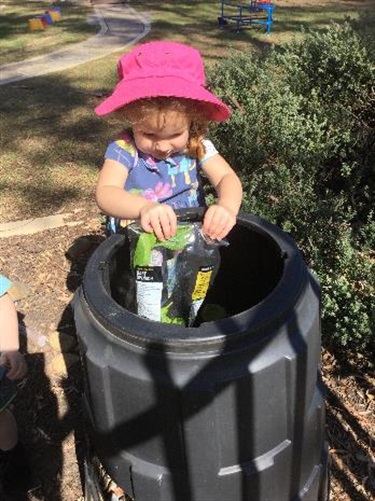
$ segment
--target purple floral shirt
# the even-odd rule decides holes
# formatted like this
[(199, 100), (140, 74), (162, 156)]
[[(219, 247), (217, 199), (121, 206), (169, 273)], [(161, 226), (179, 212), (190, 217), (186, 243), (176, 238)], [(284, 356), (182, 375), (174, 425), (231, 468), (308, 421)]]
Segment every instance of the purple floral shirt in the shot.
[(210, 140), (203, 140), (206, 152), (204, 158), (199, 161), (184, 154), (176, 154), (164, 160), (158, 160), (137, 150), (134, 141), (129, 133), (125, 132), (115, 141), (109, 144), (105, 154), (105, 158), (115, 160), (124, 166), (128, 171), (128, 176), (124, 187), (127, 191), (138, 194), (150, 200), (170, 205), (173, 209), (205, 206), (205, 202), (200, 174), (201, 167), (205, 161), (218, 152)]

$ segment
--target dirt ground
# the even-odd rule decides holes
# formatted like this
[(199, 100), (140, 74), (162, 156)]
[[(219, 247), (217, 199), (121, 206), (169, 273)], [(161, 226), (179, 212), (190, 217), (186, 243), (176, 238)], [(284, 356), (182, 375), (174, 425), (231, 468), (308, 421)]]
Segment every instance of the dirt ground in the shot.
[[(81, 408), (82, 380), (71, 303), (74, 293), (80, 284), (85, 265), (91, 254), (104, 238), (100, 215), (95, 207), (86, 205), (85, 210), (72, 209), (68, 220), (77, 222), (76, 226), (66, 226), (25, 236), (16, 236), (0, 239), (1, 272), (28, 285), (30, 290), (27, 296), (17, 302), (21, 328), (22, 350), (26, 353), (29, 371), (15, 405), (15, 410), (19, 423), (21, 437), (30, 454), (36, 487), (20, 498), (8, 501), (83, 501), (83, 493), (81, 480), (84, 449), (84, 419)], [(332, 464), (331, 501), (369, 501), (374, 492), (374, 452), (375, 409), (374, 392), (375, 374), (364, 370), (366, 358), (358, 354), (338, 353), (322, 350), (323, 375), (327, 390), (327, 435), (330, 443)]]
[[(10, 501), (77, 501), (82, 499), (81, 471), (83, 444), (83, 419), (81, 411), (81, 376), (71, 304), (74, 292), (80, 284), (85, 264), (89, 255), (103, 239), (99, 213), (85, 206), (85, 211), (73, 209), (68, 220), (77, 222), (77, 226), (66, 226), (30, 235), (0, 239), (0, 271), (15, 281), (21, 281), (29, 287), (28, 295), (17, 302), (21, 332), (20, 339), (23, 352), (27, 353), (28, 375), (19, 393), (15, 406), (21, 437), (31, 455), (33, 474), (36, 486), (28, 495)], [(76, 259), (67, 259), (66, 252), (77, 240), (81, 242), (80, 257)]]

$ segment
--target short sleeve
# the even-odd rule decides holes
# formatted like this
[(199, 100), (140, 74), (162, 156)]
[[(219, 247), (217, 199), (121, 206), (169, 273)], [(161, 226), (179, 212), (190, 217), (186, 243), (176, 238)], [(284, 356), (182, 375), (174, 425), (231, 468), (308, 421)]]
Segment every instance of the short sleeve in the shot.
[(0, 296), (2, 296), (8, 292), (12, 285), (12, 282), (4, 276), (2, 275), (0, 275)]
[(200, 163), (201, 165), (210, 158), (215, 155), (219, 153), (218, 152), (216, 148), (210, 140), (206, 139), (202, 141), (205, 148), (205, 153), (204, 157), (200, 160)]
[(129, 171), (134, 165), (136, 160), (137, 155), (135, 146), (131, 138), (127, 135), (123, 135), (121, 138), (109, 144), (106, 151), (105, 155), (105, 159), (109, 159), (114, 160), (121, 164)]

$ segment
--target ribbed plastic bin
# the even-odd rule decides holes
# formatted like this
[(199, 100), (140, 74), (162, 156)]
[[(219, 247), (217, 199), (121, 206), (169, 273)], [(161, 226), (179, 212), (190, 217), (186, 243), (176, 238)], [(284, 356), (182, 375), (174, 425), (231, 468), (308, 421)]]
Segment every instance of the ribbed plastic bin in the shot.
[[(85, 376), (85, 405), (90, 426), (91, 439), (97, 455), (111, 477), (136, 501), (322, 501), (328, 498), (327, 452), (325, 445), (325, 414), (320, 373), (320, 309), (319, 286), (309, 272), (293, 240), (275, 226), (257, 217), (242, 213), (228, 238), (230, 245), (221, 249), (221, 267), (206, 302), (221, 305), (228, 314), (227, 318), (204, 323), (194, 329), (141, 319), (126, 309), (128, 291), (129, 255), (125, 235), (113, 235), (99, 246), (88, 262), (82, 285), (75, 297), (74, 312)], [(200, 220), (200, 210), (179, 212), (182, 221)]]

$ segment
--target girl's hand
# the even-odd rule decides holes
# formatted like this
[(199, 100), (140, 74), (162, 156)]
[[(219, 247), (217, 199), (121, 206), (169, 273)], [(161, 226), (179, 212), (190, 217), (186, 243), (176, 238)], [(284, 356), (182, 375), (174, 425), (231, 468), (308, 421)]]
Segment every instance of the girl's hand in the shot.
[(2, 352), (0, 359), (0, 365), (4, 366), (8, 369), (6, 373), (6, 377), (11, 380), (15, 380), (20, 379), (24, 377), (27, 371), (27, 367), (26, 362), (23, 355), (17, 351), (10, 351), (8, 352)]
[(212, 239), (220, 240), (226, 237), (229, 232), (233, 227), (236, 223), (236, 215), (231, 211), (225, 207), (218, 204), (214, 204), (209, 207), (206, 212), (204, 217), (203, 224), (203, 233)]
[(177, 227), (177, 218), (175, 213), (171, 207), (165, 204), (161, 204), (156, 202), (151, 202), (143, 207), (140, 212), (140, 223), (143, 230), (147, 232), (154, 232), (159, 241), (163, 241), (168, 239), (175, 235)]

